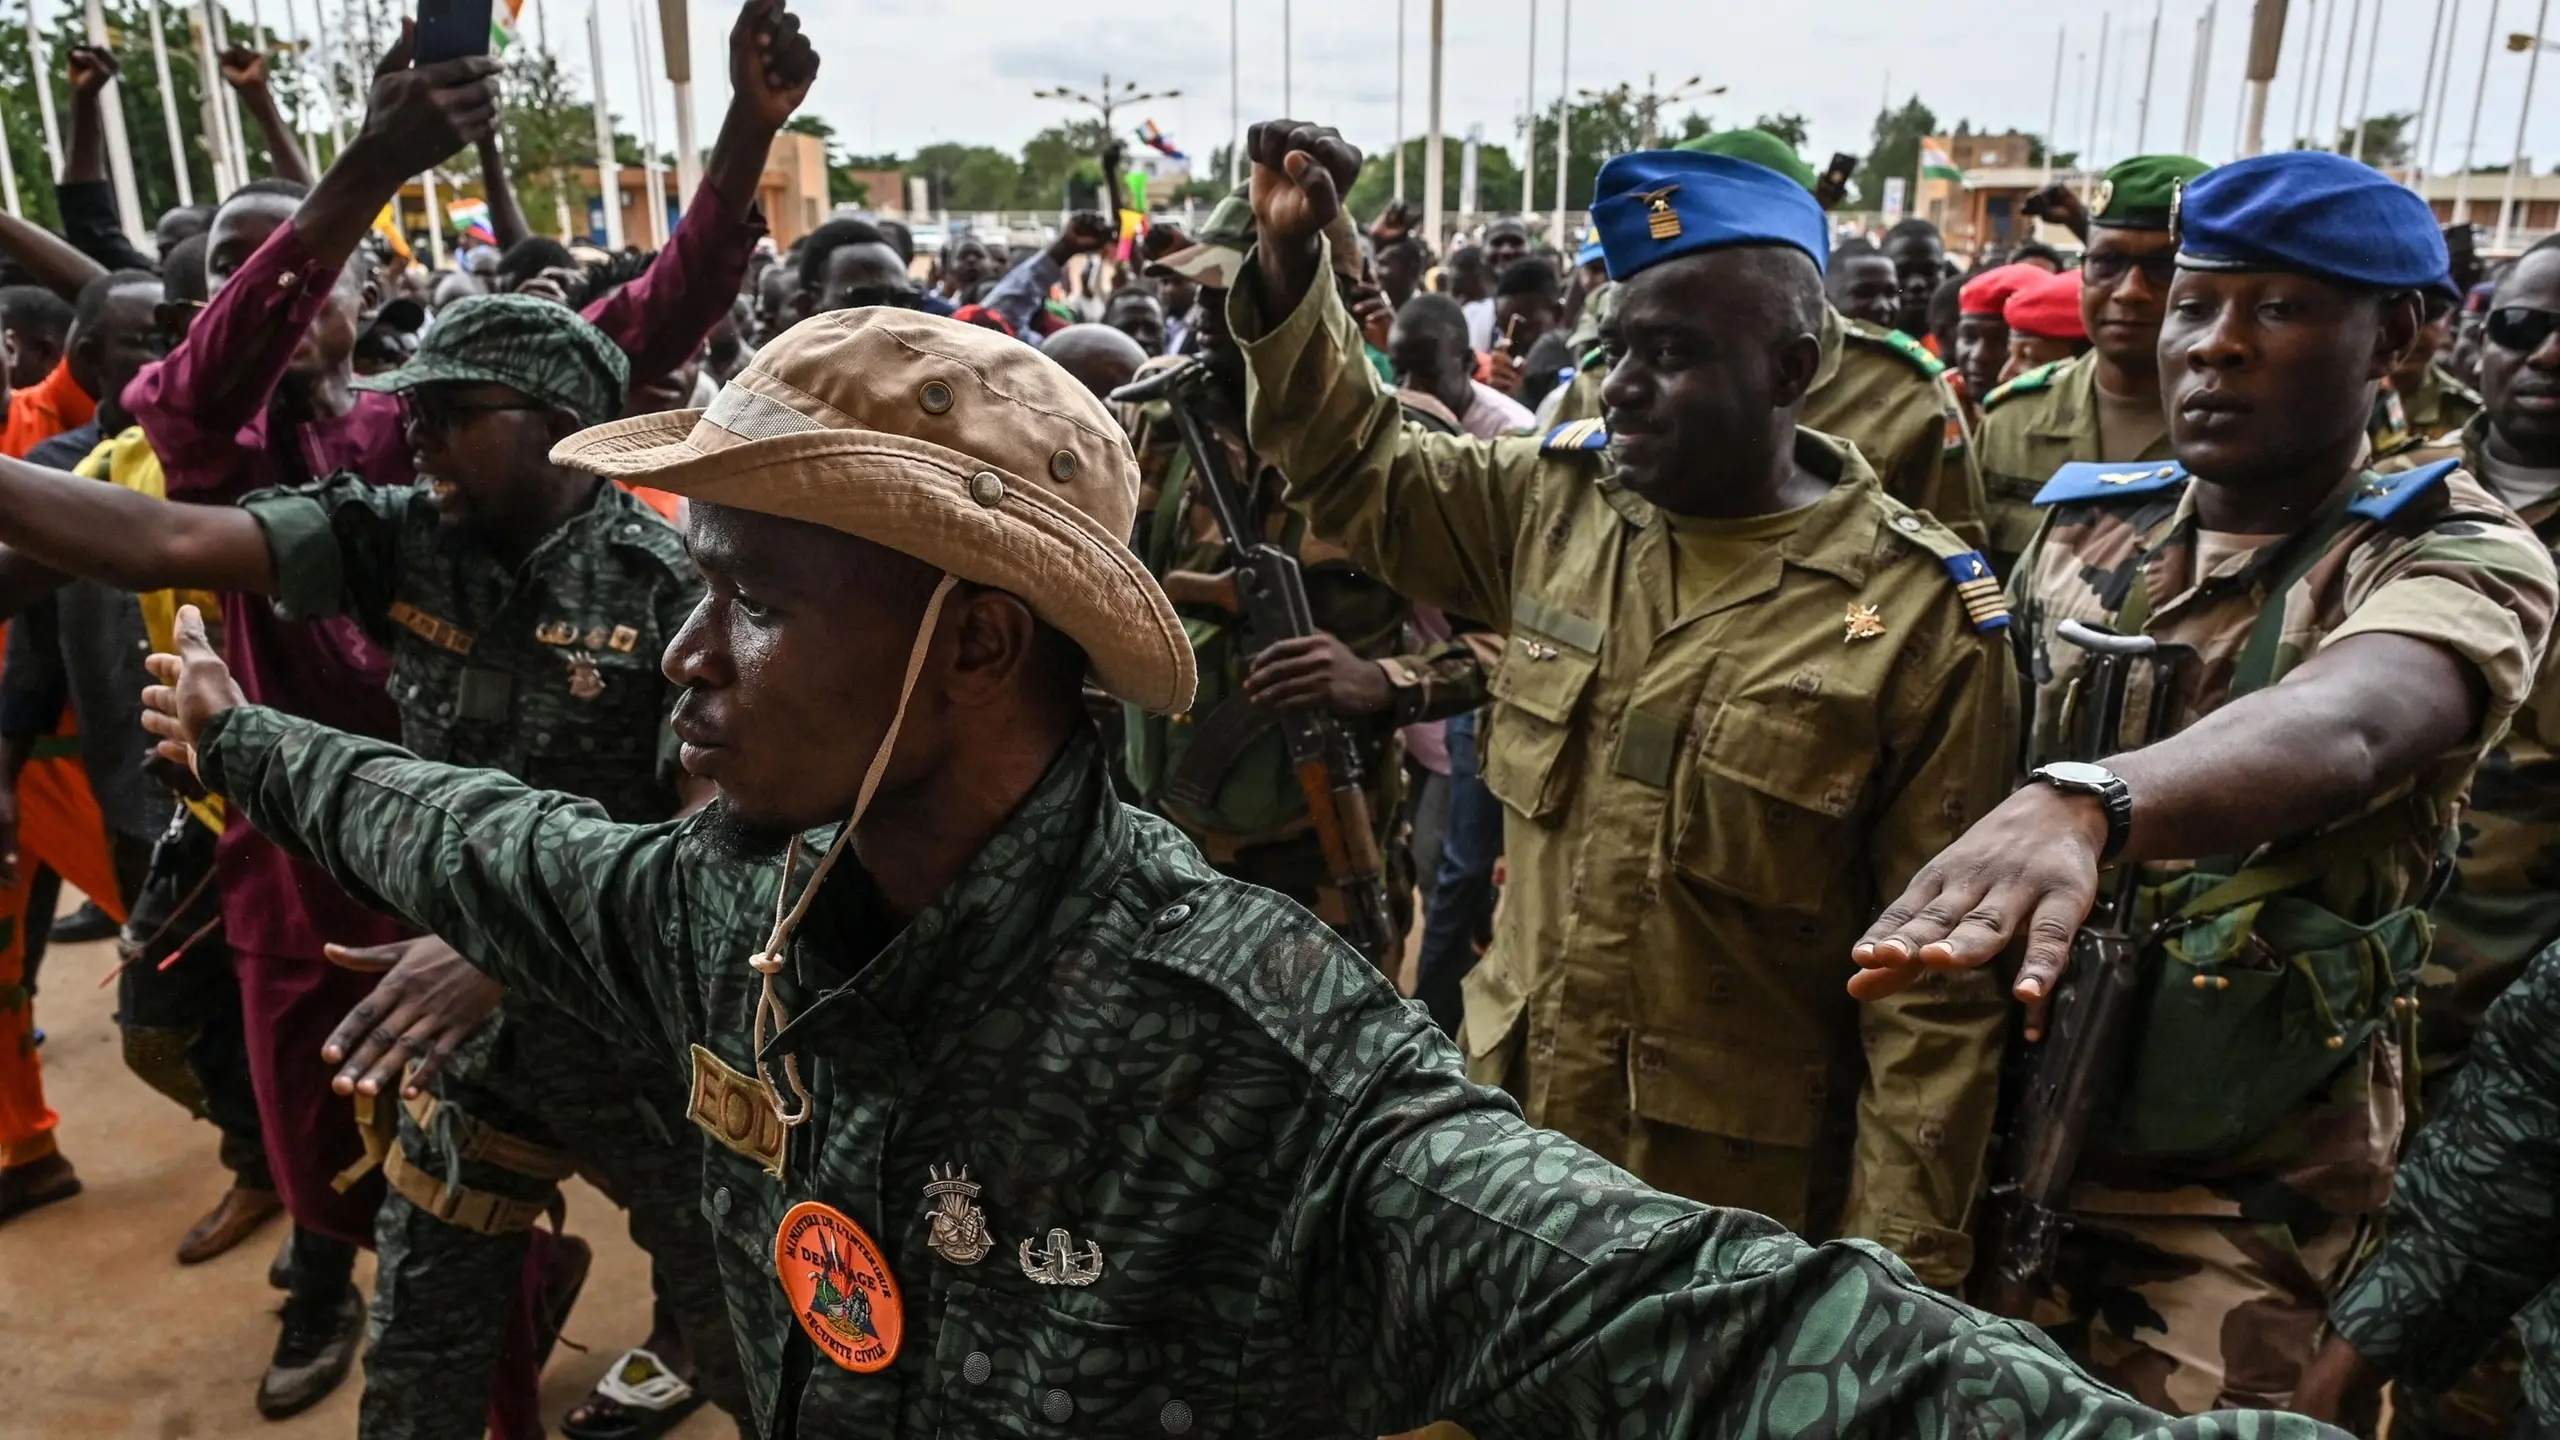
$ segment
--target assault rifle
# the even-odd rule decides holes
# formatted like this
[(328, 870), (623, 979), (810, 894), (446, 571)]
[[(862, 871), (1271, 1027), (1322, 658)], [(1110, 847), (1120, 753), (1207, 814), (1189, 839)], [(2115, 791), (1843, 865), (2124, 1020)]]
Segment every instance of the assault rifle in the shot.
[[(2068, 1194), (2099, 1108), (2115, 1091), (2136, 1009), (2140, 958), (2156, 927), (2135, 928), (2140, 866), (2118, 863), (2113, 887), (2074, 936), (2069, 963), (2050, 995), (2043, 1038), (2020, 1058), (2025, 1082), (2011, 1098), (2009, 1135), (1989, 1193), (1991, 1213), (1987, 1309), (2022, 1319), (2048, 1291), (2059, 1242), (2069, 1226)], [(2067, 722), (2067, 754), (2048, 758), (2095, 760), (2124, 749), (2121, 732), (2130, 680), (2137, 669), (2149, 672), (2146, 744), (2165, 737), (2176, 703), (2174, 686), (2180, 667), (2194, 656), (2191, 648), (2065, 620), (2058, 627), (2061, 639), (2087, 652)]]
[[(1225, 576), (1166, 576), (1167, 592), (1188, 603), (1212, 604), (1242, 617), (1244, 653), (1255, 656), (1274, 643), (1316, 634), (1299, 564), (1289, 552), (1263, 538), (1248, 492), (1233, 470), (1228, 450), (1208, 429), (1199, 411), (1214, 382), (1206, 366), (1194, 360), (1113, 391), (1112, 402), (1135, 405), (1165, 402), (1226, 545), (1231, 568)], [(1275, 716), (1334, 885), (1341, 891), (1348, 914), (1344, 936), (1374, 964), (1388, 968), (1393, 930), (1381, 859), (1358, 756), (1337, 718), (1319, 709), (1291, 708)], [(1235, 753), (1271, 722), (1238, 693), (1197, 724), (1191, 748), (1166, 793), (1206, 808)]]

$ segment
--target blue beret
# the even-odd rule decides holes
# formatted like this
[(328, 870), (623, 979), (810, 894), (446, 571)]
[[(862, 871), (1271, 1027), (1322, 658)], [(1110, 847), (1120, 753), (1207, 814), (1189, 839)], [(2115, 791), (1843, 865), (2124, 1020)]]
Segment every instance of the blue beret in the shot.
[(2180, 266), (2206, 270), (2275, 269), (2299, 272), (2342, 284), (2388, 290), (2450, 287), (2449, 256), (2438, 221), (2427, 202), (2370, 166), (2325, 151), (2287, 151), (2243, 159), (2212, 169), (2185, 185), (2172, 216)]
[(1579, 250), (1576, 262), (1577, 268), (1605, 258), (1605, 251), (1600, 239), (1596, 233), (1586, 239)]
[(1613, 280), (1624, 280), (1660, 262), (1703, 251), (1739, 245), (1789, 245), (1805, 252), (1819, 271), (1827, 265), (1829, 226), (1820, 205), (1805, 188), (1777, 170), (1722, 154), (1656, 150), (1628, 153), (1609, 160), (1599, 172), (1591, 212)]

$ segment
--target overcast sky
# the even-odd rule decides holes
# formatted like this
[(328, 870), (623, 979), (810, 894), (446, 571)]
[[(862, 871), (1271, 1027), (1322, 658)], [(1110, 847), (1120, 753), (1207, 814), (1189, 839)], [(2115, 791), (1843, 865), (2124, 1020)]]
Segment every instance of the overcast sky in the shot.
[[(1783, 109), (1808, 116), (1815, 164), (1835, 149), (1862, 151), (1887, 84), (1896, 103), (1917, 93), (1946, 123), (2044, 131), (2053, 101), (2056, 34), (2067, 26), (2058, 147), (2110, 158), (2137, 151), (2136, 125), (2152, 8), (2105, 0), (1762, 1), (1582, 0), (1573, 6), (1569, 83), (1576, 89), (1700, 76), (1728, 93), (1693, 104), (1725, 126)], [(1201, 163), (1230, 136), (1229, 7), (1214, 0), (1113, 0), (1106, 5), (997, 0), (794, 0), (826, 61), (811, 103), (855, 150), (905, 152), (944, 139), (1011, 149), (1067, 111), (1029, 92), (1062, 81), (1093, 89), (1102, 73), (1184, 93), (1123, 116), (1123, 129), (1150, 115)], [(1294, 0), (1294, 109), (1378, 148), (1396, 132), (1396, 0)], [(2380, 3), (2382, 44), (2371, 90), (2373, 112), (2417, 108), (2437, 0), (2293, 0), (2284, 60), (2269, 109), (2269, 144), (2290, 135), (2319, 36), (2303, 34), (2315, 14), (2331, 34), (2325, 91), (2304, 133), (2327, 135), (2336, 119), (2350, 10), (2364, 10), (2347, 113), (2351, 124), (2365, 85), (2364, 40)], [(1444, 118), (1451, 135), (1480, 123), (1491, 141), (1515, 144), (1528, 81), (1531, 0), (1448, 0)], [(2457, 168), (2487, 33), (2530, 28), (2539, 0), (2461, 0), (2440, 170)], [(2201, 0), (2181, 0), (2162, 9), (2146, 149), (2173, 150), (2182, 135)], [(2224, 0), (2216, 22), (2198, 153), (2212, 161), (2234, 154), (2248, 19), (2244, 0)], [(1247, 123), (1282, 111), (1283, 0), (1240, 0), (1240, 108)], [(707, 147), (724, 101), (724, 38), (736, 11), (722, 0), (692, 0), (699, 139)], [(2510, 153), (2528, 58), (2500, 48), (2492, 59), (2477, 154), (2484, 164)], [(630, 117), (637, 88), (632, 17), (656, 0), (600, 0), (612, 108)], [(586, 0), (528, 0), (527, 35), (541, 30), (584, 76)], [(1424, 133), (1429, 0), (1407, 0), (1405, 134)], [(2560, 54), (2542, 75), (2527, 148), (2542, 172), (2560, 160)], [(1563, 0), (1537, 0), (1536, 94), (1544, 105), (1560, 85)], [(2102, 22), (2109, 37), (2092, 147), (2092, 100)], [(672, 105), (656, 83), (663, 143), (673, 146)], [(280, 23), (283, 0), (262, 0), (268, 24)]]

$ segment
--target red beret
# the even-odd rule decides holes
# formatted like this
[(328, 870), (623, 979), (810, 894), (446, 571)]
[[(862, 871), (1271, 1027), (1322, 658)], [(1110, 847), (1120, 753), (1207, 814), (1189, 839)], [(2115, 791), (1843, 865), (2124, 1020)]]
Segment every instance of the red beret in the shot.
[(2049, 273), (2034, 265), (2008, 264), (1983, 271), (1966, 280), (1960, 290), (1960, 314), (2001, 317), (2008, 298), (2024, 285)]
[(2082, 276), (2078, 271), (2066, 271), (2054, 274), (2034, 276), (2009, 295), (2003, 307), (2003, 318), (2012, 333), (2052, 339), (2081, 340), (2088, 338), (2080, 307)]

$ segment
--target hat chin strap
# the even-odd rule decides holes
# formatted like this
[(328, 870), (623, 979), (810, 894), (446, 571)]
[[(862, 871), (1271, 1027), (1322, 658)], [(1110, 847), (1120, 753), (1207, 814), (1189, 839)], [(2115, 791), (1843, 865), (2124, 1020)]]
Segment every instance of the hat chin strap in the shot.
[(783, 1072), (798, 1103), (797, 1113), (780, 1108), (781, 1095), (764, 1054), (769, 1029), (776, 1035), (790, 1024), (790, 1016), (774, 988), (774, 976), (782, 969), (789, 940), (865, 815), (891, 757), (945, 599), (958, 582), (958, 576), (945, 573), (932, 594), (910, 649), (895, 711), (865, 775), (853, 810), (796, 901), (787, 904), (791, 879), (801, 853), (801, 840), (796, 833), (790, 842), (777, 895), (777, 918), (767, 943), (748, 963), (760, 977), (760, 991), (750, 1035), (758, 1076), (775, 1096), (781, 1121), (787, 1128), (805, 1124), (813, 1112), (813, 1100), (799, 1073), (795, 1054), (783, 1055)]

